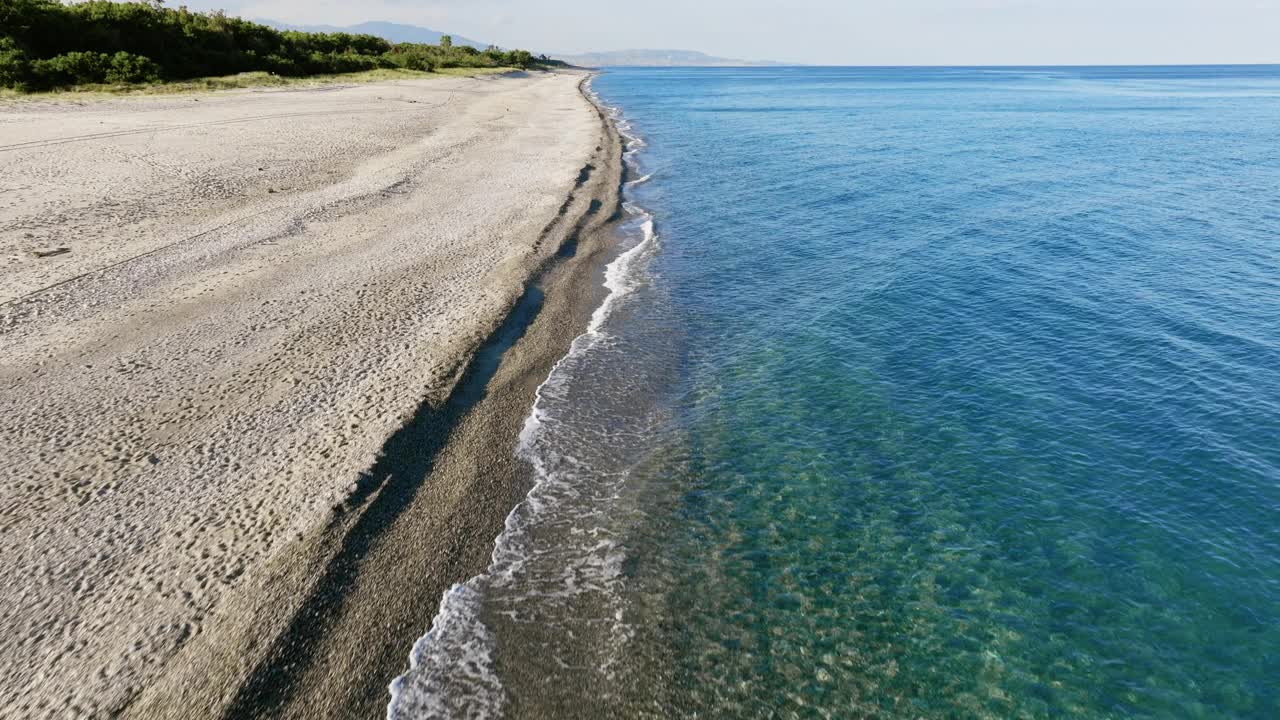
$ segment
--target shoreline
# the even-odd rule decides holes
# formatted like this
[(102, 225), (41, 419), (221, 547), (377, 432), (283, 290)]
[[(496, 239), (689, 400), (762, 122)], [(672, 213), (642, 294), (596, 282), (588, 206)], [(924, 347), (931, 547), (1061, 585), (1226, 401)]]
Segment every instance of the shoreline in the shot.
[[(574, 532), (583, 526), (572, 520), (568, 531), (560, 524), (567, 518), (579, 518), (586, 507), (598, 510), (611, 506), (610, 488), (616, 481), (613, 450), (626, 443), (606, 432), (583, 432), (573, 416), (591, 426), (610, 414), (610, 388), (593, 388), (593, 379), (581, 375), (588, 366), (621, 352), (614, 315), (630, 305), (628, 298), (648, 287), (645, 270), (659, 242), (654, 216), (637, 203), (629, 191), (640, 171), (633, 157), (645, 143), (633, 134), (620, 109), (608, 106), (588, 84), (588, 95), (609, 119), (620, 143), (622, 166), (617, 248), (597, 279), (608, 292), (592, 311), (585, 327), (539, 385), (517, 442), (517, 456), (533, 468), (533, 487), (507, 517), (485, 570), (452, 588), (442, 597), (434, 624), (414, 645), (411, 667), (392, 684), (387, 718), (450, 717), (532, 717), (589, 716), (600, 708), (581, 697), (564, 706), (556, 696), (538, 691), (549, 665), (583, 668), (582, 683), (605, 681), (585, 669), (611, 667), (612, 659), (592, 653), (616, 640), (613, 634), (597, 635), (590, 627), (556, 625), (550, 621), (567, 603), (575, 605), (574, 617), (611, 616), (618, 608), (591, 589), (610, 582), (586, 569), (609, 542), (592, 531)], [(631, 376), (628, 406), (646, 404), (633, 394), (657, 386)], [(607, 447), (609, 458), (593, 456), (590, 446)], [(561, 461), (569, 457), (580, 472), (569, 471)]]
[(191, 666), (183, 679), (163, 690), (154, 688), (128, 709), (124, 717), (165, 717), (168, 707), (187, 706), (219, 683), (209, 678), (237, 679), (230, 702), (225, 693), (209, 707), (211, 716), (230, 718), (378, 716), (385, 712), (390, 681), (406, 670), (413, 645), (430, 627), (445, 591), (483, 571), (507, 516), (531, 489), (531, 469), (515, 455), (516, 444), (539, 385), (584, 328), (604, 295), (598, 279), (616, 247), (610, 229), (621, 211), (622, 144), (608, 116), (593, 102), (601, 123), (601, 144), (557, 219), (544, 235), (557, 250), (534, 271), (522, 296), (477, 351), (442, 408), (425, 407), (386, 443), (381, 460), (366, 476), (389, 475), (387, 483), (365, 489), (363, 502), (348, 510), (350, 519), (311, 538), (293, 557), (280, 559), (279, 570), (249, 608), (236, 608), (243, 618), (258, 618), (305, 583), (305, 598), (271, 645), (246, 675), (242, 652), (263, 629), (254, 621), (234, 640), (210, 638), (213, 652), (225, 658), (221, 668)]
[[(211, 96), (115, 98), (82, 105), (0, 106), (16, 183), (0, 213), (11, 264), (0, 268), (1, 405), (13, 421), (0, 436), (0, 450), (16, 459), (0, 479), (8, 542), (0, 566), (26, 580), (3, 591), (0, 704), (29, 716), (213, 717), (332, 715), (385, 706), (389, 680), (408, 666), (408, 649), (430, 624), (444, 584), (482, 569), (506, 513), (523, 495), (526, 476), (501, 438), (515, 439), (532, 391), (590, 311), (592, 278), (611, 248), (606, 229), (620, 182), (612, 130), (581, 91), (581, 72)], [(49, 163), (60, 163), (58, 179), (83, 174), (92, 184), (47, 179)], [(45, 261), (38, 249), (63, 245), (72, 249)]]

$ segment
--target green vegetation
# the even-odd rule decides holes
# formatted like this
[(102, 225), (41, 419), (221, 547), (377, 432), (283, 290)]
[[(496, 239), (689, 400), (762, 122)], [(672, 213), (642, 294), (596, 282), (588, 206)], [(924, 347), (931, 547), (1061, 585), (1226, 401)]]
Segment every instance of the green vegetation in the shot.
[(264, 73), (285, 79), (383, 70), (425, 72), (446, 68), (525, 68), (552, 63), (544, 57), (536, 58), (524, 50), (504, 51), (493, 46), (484, 52), (468, 46), (455, 46), (447, 35), (438, 46), (406, 43), (395, 44), (371, 35), (282, 31), (219, 13), (200, 13), (163, 7), (162, 2), (113, 2), (99, 0), (66, 5), (56, 0), (0, 0), (0, 87), (24, 92), (87, 86), (203, 80), (206, 87), (217, 87), (218, 76)]
[[(384, 81), (498, 74), (513, 71), (510, 67), (488, 68), (439, 68), (431, 72), (397, 69), (380, 69), (351, 73), (313, 75), (300, 77), (288, 77), (265, 72), (250, 72), (224, 76), (215, 76), (155, 83), (111, 83), (78, 85), (51, 91), (69, 96), (83, 97), (101, 94), (157, 95), (253, 88), (282, 87), (304, 87)], [(44, 97), (45, 93), (34, 94), (0, 87), (0, 98)]]

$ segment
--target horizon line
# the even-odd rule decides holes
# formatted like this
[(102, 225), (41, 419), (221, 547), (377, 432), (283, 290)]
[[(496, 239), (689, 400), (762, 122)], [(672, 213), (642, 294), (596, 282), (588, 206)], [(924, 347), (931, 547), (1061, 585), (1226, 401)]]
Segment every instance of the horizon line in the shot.
[[(954, 68), (1158, 68), (1183, 67), (1280, 67), (1280, 61), (1263, 62), (1155, 63), (1090, 63), (1044, 64), (1005, 63), (989, 64), (825, 64), (758, 61), (744, 61), (744, 64), (697, 65), (603, 65), (599, 67), (626, 67), (686, 69), (769, 69), (792, 68), (872, 68), (895, 69)], [(601, 51), (567, 54), (567, 56), (601, 54), (613, 51)], [(553, 60), (557, 55), (548, 54)]]

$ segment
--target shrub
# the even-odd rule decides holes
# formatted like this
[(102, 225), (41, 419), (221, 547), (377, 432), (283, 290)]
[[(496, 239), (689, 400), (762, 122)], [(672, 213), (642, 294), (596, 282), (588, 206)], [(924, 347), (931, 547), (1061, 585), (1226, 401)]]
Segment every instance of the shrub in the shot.
[(333, 53), (325, 57), (325, 68), (318, 72), (335, 73), (346, 73), (364, 71), (378, 68), (381, 64), (379, 56), (363, 55), (349, 50), (341, 53)]
[(533, 64), (533, 58), (530, 52), (523, 50), (516, 50), (507, 53), (506, 58), (506, 64), (514, 67), (527, 68)]
[(159, 67), (148, 58), (121, 51), (116, 53), (111, 57), (110, 68), (106, 74), (106, 82), (113, 83), (132, 83), (153, 82), (159, 79), (160, 71)]
[(34, 84), (40, 87), (60, 87), (81, 84), (96, 84), (105, 82), (107, 74), (111, 68), (112, 57), (104, 53), (91, 52), (70, 52), (50, 58), (37, 60), (30, 64)]
[(301, 74), (301, 72), (296, 61), (291, 58), (278, 54), (270, 54), (263, 61), (263, 66), (267, 71), (286, 76)]
[(25, 54), (10, 38), (0, 36), (0, 87), (7, 87), (19, 89), (24, 89), (27, 84), (30, 70), (29, 63)]
[(389, 65), (405, 69), (430, 72), (436, 68), (436, 61), (428, 46), (405, 43), (396, 45), (393, 50), (385, 54), (384, 58)]

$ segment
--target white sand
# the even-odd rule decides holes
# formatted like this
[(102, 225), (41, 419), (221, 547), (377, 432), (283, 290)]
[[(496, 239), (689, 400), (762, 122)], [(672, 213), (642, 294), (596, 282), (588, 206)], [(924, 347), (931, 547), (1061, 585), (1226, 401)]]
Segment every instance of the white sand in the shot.
[[(598, 142), (599, 120), (576, 88), (580, 76), (536, 74), (526, 78), (442, 79), (332, 88), (104, 100), (0, 102), (0, 573), (0, 717), (108, 716), (130, 700), (256, 568), (329, 516), (386, 439), (424, 398), (442, 401), (467, 357), (517, 298), (530, 271), (554, 249), (538, 244)], [(41, 258), (32, 254), (66, 247), (71, 252)]]

